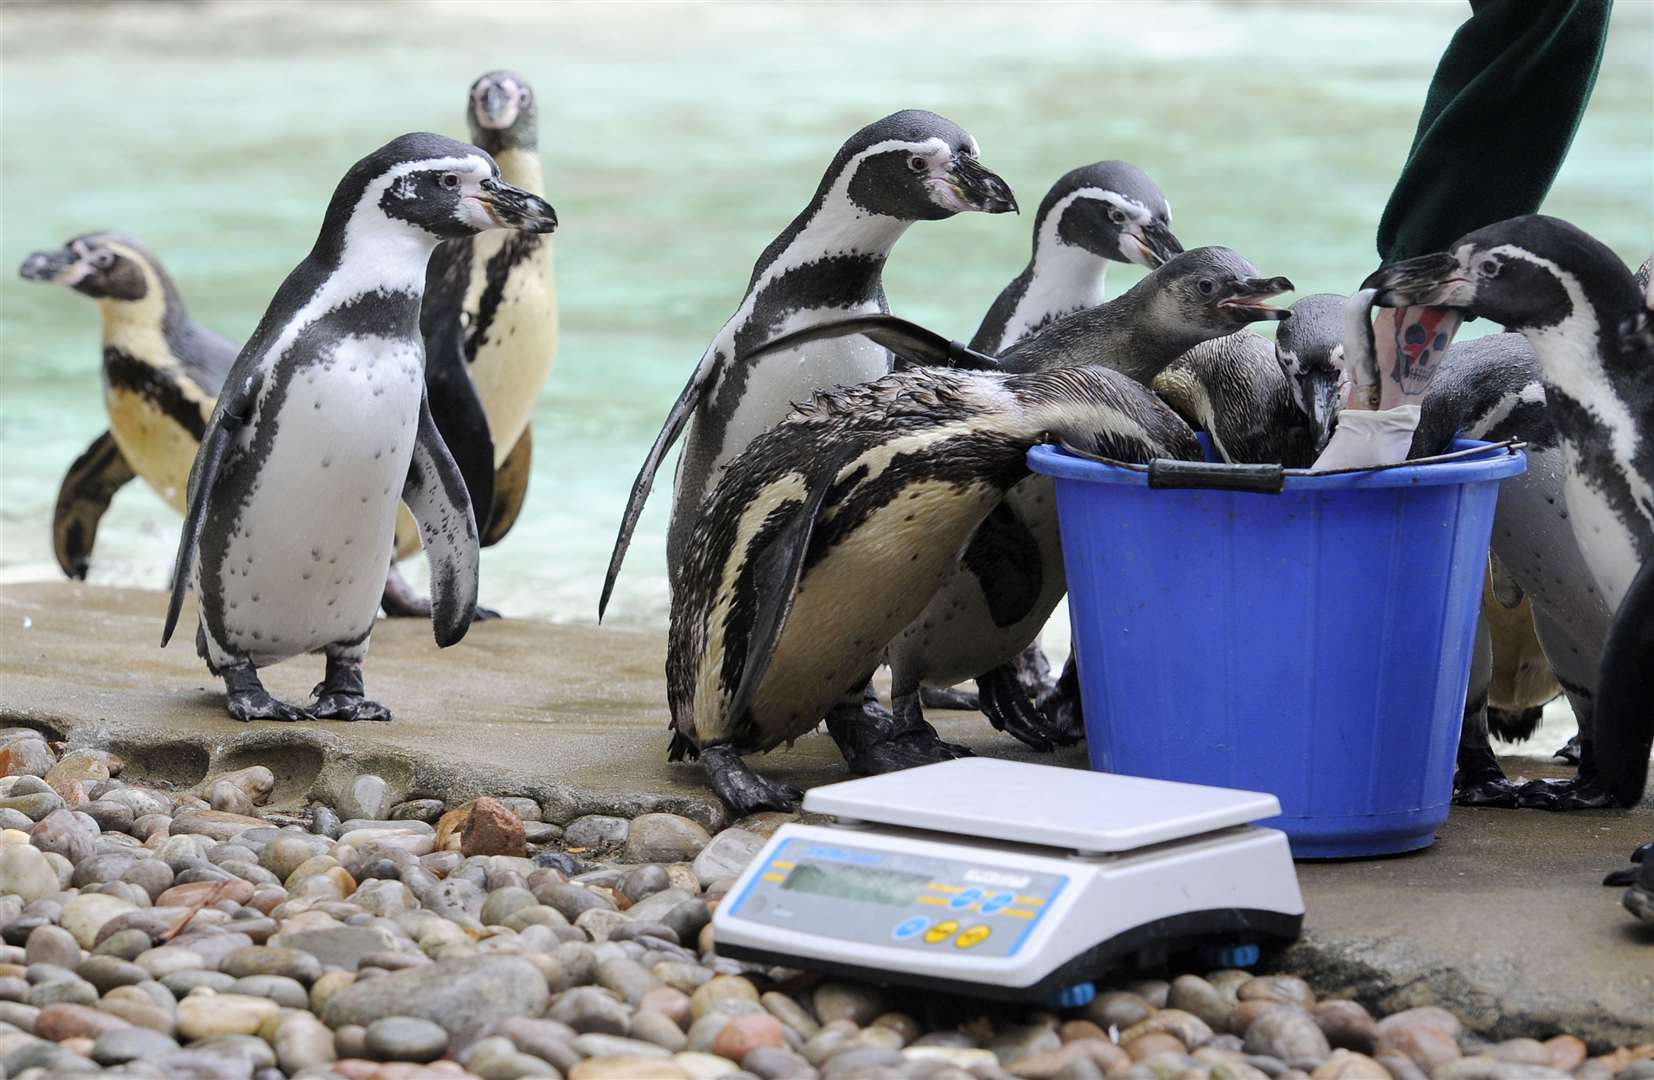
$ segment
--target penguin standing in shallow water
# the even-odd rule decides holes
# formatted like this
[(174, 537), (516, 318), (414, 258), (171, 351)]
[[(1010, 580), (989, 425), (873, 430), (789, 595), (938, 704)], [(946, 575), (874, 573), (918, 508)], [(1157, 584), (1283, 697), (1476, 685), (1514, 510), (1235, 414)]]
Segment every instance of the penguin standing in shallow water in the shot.
[[(553, 242), (550, 234), (515, 230), (493, 230), (439, 244), (428, 266), (420, 323), (426, 346), (426, 382), (434, 420), (467, 481), (484, 548), (500, 541), (512, 527), (525, 500), (532, 456), (530, 418), (551, 371), (557, 350), (558, 314), (553, 267)], [(545, 186), (537, 146), (537, 98), (525, 77), (502, 69), (481, 76), (471, 85), (467, 112), (471, 141), (496, 159), (503, 182), (544, 198)], [(431, 602), (413, 591), (392, 563), (382, 604), (390, 616), (429, 616)], [(396, 559), (407, 558), (419, 550), (416, 523), (404, 512), (398, 519)]]
[[(478, 537), (466, 486), (436, 427), (426, 398), (419, 316), (428, 259), (438, 242), (498, 227), (551, 232), (556, 217), (545, 200), (501, 182), (493, 159), (473, 146), (427, 133), (396, 138), (352, 167), (335, 190), (314, 248), (285, 280), (225, 382), (190, 477), (188, 508), (177, 558), (162, 645), (175, 629), (186, 588), (193, 585), (199, 601), (198, 651), (226, 685), (228, 710), (235, 719), (390, 719), (389, 710), (365, 697), (362, 667), (379, 602), (400, 498), (419, 522), (432, 571), (434, 620), (438, 645), (455, 644), (468, 629), (476, 602)], [(278, 702), (263, 689), (256, 668), (315, 650), (326, 653), (326, 674), (308, 710)]]
[(237, 345), (192, 320), (171, 277), (156, 258), (132, 239), (110, 231), (76, 236), (60, 249), (34, 252), (22, 264), (19, 275), (27, 280), (59, 284), (94, 299), (102, 319), (104, 398), (110, 425), (71, 466), (60, 487), (53, 518), (53, 548), (59, 565), (70, 578), (86, 577), (99, 523), (115, 494), (137, 475), (177, 512), (184, 511), (189, 472), (216, 398), (237, 353)]
[[(667, 671), (673, 733), (670, 758), (699, 756), (717, 793), (739, 814), (792, 807), (800, 793), (755, 774), (740, 757), (809, 733), (843, 696), (864, 686), (890, 637), (912, 620), (954, 568), (964, 542), (1009, 487), (1028, 474), (1026, 452), (1053, 434), (1078, 447), (1128, 461), (1200, 456), (1188, 427), (1141, 385), (1104, 367), (1077, 367), (1010, 376), (922, 369), (824, 392), (753, 443), (725, 469), (693, 531), (673, 594)], [(841, 747), (856, 740), (834, 733)]]
[[(1654, 557), (1654, 355), (1649, 308), (1632, 275), (1604, 245), (1568, 223), (1540, 214), (1511, 219), (1470, 233), (1444, 252), (1403, 261), (1374, 273), (1362, 287), (1377, 290), (1374, 302), (1386, 306), (1434, 305), (1458, 308), (1522, 333), (1532, 348), (1566, 466), (1562, 484), (1571, 526), (1596, 587), (1609, 611), (1619, 610), (1637, 576)], [(1609, 795), (1622, 805), (1634, 805), (1643, 793), (1654, 734), (1654, 702), (1620, 700), (1613, 713), (1598, 712), (1581, 732), (1594, 735), (1596, 773)], [(1614, 632), (1602, 658), (1602, 672), (1625, 671), (1630, 662), (1616, 650), (1636, 647), (1639, 634)]]
[(888, 373), (892, 359), (886, 349), (864, 340), (833, 340), (760, 356), (756, 347), (786, 332), (841, 316), (889, 311), (882, 284), (883, 266), (895, 244), (915, 221), (945, 219), (966, 211), (1000, 213), (1017, 209), (1010, 187), (980, 163), (977, 140), (951, 121), (927, 111), (908, 109), (863, 127), (839, 149), (808, 205), (758, 258), (740, 306), (707, 348), (668, 415), (635, 480), (614, 547), (599, 606), (601, 619), (638, 519), (664, 455), (687, 426), (688, 434), (676, 477), (667, 552), (670, 585), (687, 554), (687, 542), (720, 470), (752, 441), (818, 390), (870, 381)]

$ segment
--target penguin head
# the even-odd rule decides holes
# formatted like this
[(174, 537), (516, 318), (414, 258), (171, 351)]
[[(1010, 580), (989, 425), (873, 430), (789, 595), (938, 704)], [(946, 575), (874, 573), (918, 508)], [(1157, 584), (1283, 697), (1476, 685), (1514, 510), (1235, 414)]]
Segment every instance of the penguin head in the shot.
[(1101, 161), (1071, 170), (1055, 183), (1042, 202), (1035, 223), (1036, 258), (1043, 240), (1083, 249), (1103, 259), (1136, 264), (1152, 270), (1185, 250), (1170, 230), (1171, 208), (1162, 191), (1143, 170), (1125, 161)]
[(1373, 303), (1383, 307), (1434, 306), (1462, 309), (1471, 317), (1486, 317), (1513, 331), (1539, 330), (1560, 324), (1574, 313), (1576, 303), (1594, 307), (1604, 328), (1617, 328), (1621, 320), (1645, 308), (1631, 273), (1607, 246), (1566, 221), (1543, 215), (1527, 215), (1500, 222), (1465, 235), (1445, 252), (1419, 256), (1380, 269), (1368, 277), (1361, 288), (1377, 290)]
[(1318, 442), (1315, 448), (1318, 452), (1330, 437), (1339, 405), (1343, 398), (1344, 376), (1342, 370), (1345, 298), (1334, 294), (1315, 294), (1300, 299), (1289, 307), (1290, 317), (1277, 329), (1276, 356), (1298, 408), (1313, 425)]
[(22, 279), (58, 284), (100, 301), (130, 303), (142, 300), (153, 290), (165, 287), (165, 280), (154, 258), (133, 240), (115, 232), (93, 232), (74, 238), (60, 248), (37, 251), (29, 255), (19, 267)]
[(1148, 289), (1161, 319), (1174, 320), (1173, 325), (1200, 328), (1210, 337), (1224, 336), (1249, 323), (1288, 319), (1289, 312), (1264, 302), (1295, 287), (1286, 277), (1264, 277), (1251, 262), (1231, 249), (1220, 247), (1201, 247), (1174, 256), (1133, 288)]
[(842, 183), (844, 197), (861, 212), (908, 221), (945, 219), (963, 211), (1001, 213), (1018, 209), (1009, 184), (981, 164), (976, 140), (954, 123), (932, 112), (908, 109), (886, 117), (863, 128), (843, 145), (824, 177), (818, 199)]
[(468, 120), (472, 141), (493, 155), (511, 149), (534, 150), (537, 145), (537, 99), (527, 79), (516, 72), (502, 69), (483, 74), (472, 84), (469, 95)]
[(412, 235), (432, 244), (500, 227), (547, 234), (558, 224), (554, 210), (544, 199), (502, 181), (493, 157), (477, 147), (431, 133), (411, 133), (391, 141), (353, 166), (338, 186), (329, 205), (319, 244), (348, 243), (352, 237), (389, 234)]

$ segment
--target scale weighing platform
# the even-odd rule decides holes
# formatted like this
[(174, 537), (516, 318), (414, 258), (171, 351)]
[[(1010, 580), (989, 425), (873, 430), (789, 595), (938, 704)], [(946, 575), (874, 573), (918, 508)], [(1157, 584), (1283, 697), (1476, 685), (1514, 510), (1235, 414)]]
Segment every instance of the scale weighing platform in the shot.
[(1260, 945), (1296, 939), (1304, 910), (1285, 834), (1249, 823), (1281, 813), (1274, 795), (984, 758), (968, 758), (819, 787), (805, 795), (804, 810), (834, 817), (833, 825), (785, 824), (747, 868), (714, 914), (717, 952), (736, 959), (815, 970), (877, 983), (914, 985), (970, 996), (1083, 1006), (1094, 993), (1091, 980), (1130, 960), (1156, 961), (1182, 949), (1206, 949), (1209, 960), (1230, 967), (1255, 963)]

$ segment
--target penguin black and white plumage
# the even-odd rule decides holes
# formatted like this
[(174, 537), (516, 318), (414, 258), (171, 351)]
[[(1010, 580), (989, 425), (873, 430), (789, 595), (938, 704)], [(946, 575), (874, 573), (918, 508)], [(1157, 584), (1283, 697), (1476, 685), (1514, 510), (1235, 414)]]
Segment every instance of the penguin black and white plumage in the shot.
[[(1378, 290), (1374, 301), (1385, 306), (1431, 305), (1458, 308), (1522, 334), (1531, 346), (1564, 459), (1563, 489), (1571, 526), (1598, 592), (1610, 611), (1617, 611), (1640, 570), (1654, 557), (1654, 318), (1632, 274), (1607, 247), (1576, 227), (1553, 217), (1529, 214), (1468, 233), (1445, 252), (1403, 261), (1374, 273), (1362, 287)], [(1633, 805), (1643, 793), (1654, 726), (1654, 701), (1593, 718), (1597, 773), (1609, 794), (1622, 805)], [(1620, 662), (1610, 647), (1603, 659), (1603, 671)]]
[[(945, 687), (976, 679), (982, 708), (994, 725), (1038, 750), (1077, 738), (1048, 724), (1030, 700), (1013, 663), (1036, 636), (1067, 589), (1051, 479), (1032, 475), (1019, 482), (978, 526), (955, 569), (914, 622), (892, 640), (887, 651), (899, 724), (906, 730), (923, 730), (915, 693), (920, 686)], [(994, 360), (898, 319), (866, 317), (796, 332), (792, 340), (859, 332), (873, 335), (912, 362), (942, 365), (967, 362), (1013, 374), (1098, 365), (1118, 371), (1146, 388), (1167, 365), (1201, 341), (1231, 333), (1250, 322), (1285, 318), (1286, 312), (1264, 301), (1293, 287), (1286, 278), (1262, 278), (1254, 265), (1229, 248), (1206, 247), (1179, 254), (1113, 301), (1062, 318)]]
[(980, 163), (977, 140), (953, 122), (927, 111), (909, 110), (892, 114), (861, 129), (839, 149), (808, 205), (758, 258), (741, 304), (704, 353), (670, 411), (635, 480), (618, 533), (599, 606), (600, 619), (663, 456), (687, 426), (688, 431), (676, 478), (667, 550), (669, 584), (684, 557), (687, 539), (720, 470), (754, 439), (817, 390), (869, 381), (889, 373), (892, 358), (884, 348), (865, 340), (829, 340), (755, 360), (757, 346), (781, 334), (835, 317), (888, 311), (881, 271), (894, 245), (915, 221), (946, 219), (966, 210), (999, 213), (1017, 209), (1010, 187)]
[(1059, 318), (1103, 303), (1106, 268), (1111, 261), (1135, 264), (1152, 270), (1184, 250), (1171, 231), (1171, 207), (1162, 191), (1143, 170), (1128, 162), (1109, 160), (1075, 168), (1060, 178), (1043, 199), (1034, 220), (1032, 253), (1028, 265), (1000, 292), (971, 340), (970, 348), (995, 356)]
[(236, 356), (238, 346), (191, 319), (174, 282), (159, 260), (133, 239), (114, 232), (94, 232), (71, 239), (61, 249), (37, 251), (24, 260), (19, 273), (24, 279), (62, 285), (96, 301), (102, 321), (102, 377), (109, 428), (72, 464), (61, 485), (54, 512), (53, 545), (58, 564), (71, 579), (86, 577), (99, 523), (116, 492), (137, 475), (177, 512), (184, 512), (189, 471), (220, 388)]
[(889, 638), (910, 622), (952, 570), (968, 537), (1011, 485), (1027, 475), (1026, 450), (1054, 433), (1074, 445), (1127, 461), (1199, 456), (1192, 432), (1152, 394), (1125, 376), (1099, 367), (1074, 367), (1010, 376), (932, 369), (904, 371), (873, 382), (826, 391), (755, 441), (725, 469), (695, 526), (673, 595), (667, 671), (673, 735), (670, 757), (699, 756), (717, 793), (739, 814), (764, 807), (791, 808), (799, 793), (753, 774), (739, 755), (773, 748), (811, 731), (842, 697), (866, 684)]
[(1249, 329), (1201, 343), (1179, 357), (1154, 380), (1154, 389), (1187, 423), (1208, 433), (1219, 456), (1229, 463), (1271, 463), (1293, 468), (1309, 468), (1330, 439), (1337, 412), (1345, 298), (1331, 294), (1314, 294), (1292, 303), (1273, 343)]
[[(468, 483), (484, 548), (499, 542), (513, 526), (525, 500), (532, 456), (531, 415), (552, 370), (557, 350), (558, 316), (551, 234), (511, 230), (493, 230), (440, 244), (430, 260), (420, 322), (426, 345), (426, 383), (434, 419)], [(467, 113), (471, 142), (494, 157), (504, 183), (544, 198), (545, 184), (538, 149), (538, 100), (526, 77), (501, 69), (479, 77), (470, 88)], [(414, 593), (393, 566), (383, 599), (387, 615), (429, 615), (430, 602)], [(418, 528), (405, 512), (398, 520), (396, 558), (407, 558), (419, 550)]]
[[(163, 644), (176, 626), (186, 588), (193, 586), (199, 601), (198, 651), (227, 685), (229, 714), (238, 719), (390, 719), (389, 710), (365, 697), (361, 667), (380, 601), (399, 498), (418, 520), (432, 570), (434, 621), (439, 645), (454, 644), (469, 626), (476, 601), (479, 541), (466, 486), (432, 418), (425, 394), (424, 347), (418, 324), (427, 262), (438, 242), (497, 227), (551, 231), (556, 217), (545, 200), (502, 183), (492, 158), (472, 145), (418, 132), (397, 138), (352, 166), (333, 193), (315, 246), (286, 278), (225, 382), (192, 471)], [(262, 688), (255, 669), (302, 653), (325, 652), (327, 671), (308, 710), (279, 702)]]

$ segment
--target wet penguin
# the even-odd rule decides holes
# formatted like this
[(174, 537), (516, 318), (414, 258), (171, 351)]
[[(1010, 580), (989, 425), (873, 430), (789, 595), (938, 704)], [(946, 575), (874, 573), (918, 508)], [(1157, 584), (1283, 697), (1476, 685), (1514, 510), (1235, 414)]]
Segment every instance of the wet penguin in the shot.
[[(1573, 532), (1595, 585), (1610, 612), (1618, 610), (1638, 572), (1654, 557), (1654, 333), (1647, 301), (1632, 275), (1607, 247), (1569, 223), (1543, 215), (1528, 215), (1476, 230), (1453, 244), (1447, 252), (1410, 259), (1374, 273), (1363, 286), (1376, 290), (1375, 303), (1388, 306), (1423, 304), (1452, 307), (1493, 320), (1523, 335), (1532, 348), (1565, 465), (1562, 487)], [(1637, 709), (1621, 709), (1614, 717), (1595, 716), (1588, 730), (1594, 734), (1597, 772), (1607, 793), (1624, 806), (1641, 798), (1654, 726), (1654, 709), (1645, 702)], [(1601, 661), (1604, 672), (1622, 662), (1611, 642)]]
[(755, 354), (756, 346), (787, 331), (845, 315), (888, 311), (882, 283), (883, 266), (896, 242), (915, 221), (945, 219), (966, 211), (1000, 213), (1017, 209), (1010, 187), (980, 163), (977, 140), (953, 122), (927, 111), (908, 109), (863, 127), (839, 149), (808, 205), (758, 258), (741, 304), (708, 347), (670, 411), (635, 480), (614, 547), (599, 606), (600, 619), (662, 457), (687, 426), (688, 434), (676, 477), (667, 552), (669, 584), (684, 559), (686, 542), (719, 470), (754, 439), (818, 389), (875, 380), (891, 370), (888, 351), (864, 340), (830, 340), (780, 354)]
[(972, 349), (994, 356), (1061, 317), (1103, 303), (1105, 272), (1110, 261), (1129, 263), (1153, 269), (1184, 250), (1171, 231), (1171, 208), (1163, 192), (1143, 170), (1125, 161), (1101, 161), (1069, 171), (1052, 186), (1035, 215), (1031, 261), (998, 295), (969, 344)]
[(184, 512), (189, 471), (221, 385), (235, 359), (238, 346), (191, 319), (174, 282), (159, 260), (134, 240), (115, 232), (96, 232), (73, 238), (61, 248), (32, 253), (20, 266), (23, 279), (63, 285), (96, 301), (102, 321), (102, 377), (109, 428), (72, 464), (60, 487), (53, 518), (53, 548), (59, 565), (70, 578), (86, 577), (99, 523), (116, 492), (137, 475), (177, 512)]
[[(438, 242), (493, 228), (551, 231), (556, 217), (546, 201), (502, 182), (492, 158), (472, 145), (418, 132), (397, 138), (352, 166), (333, 193), (315, 246), (286, 279), (226, 379), (193, 469), (162, 644), (174, 631), (187, 586), (199, 599), (198, 651), (226, 685), (228, 710), (235, 719), (390, 719), (389, 710), (365, 697), (361, 668), (378, 608), (399, 498), (419, 522), (432, 571), (435, 638), (445, 647), (465, 635), (477, 599), (477, 533), (466, 486), (436, 427), (426, 400), (419, 316), (427, 261)], [(326, 676), (308, 710), (272, 699), (259, 682), (256, 668), (316, 650), (326, 653)]]
[[(1054, 434), (1081, 448), (1129, 461), (1198, 457), (1198, 447), (1188, 427), (1138, 383), (1102, 367), (1076, 367), (1009, 376), (931, 369), (900, 372), (872, 383), (827, 390), (754, 442), (725, 469), (693, 531), (673, 596), (667, 669), (673, 759), (700, 756), (714, 789), (738, 813), (791, 808), (799, 792), (754, 774), (740, 756), (773, 748), (811, 731), (844, 695), (865, 685), (886, 643), (923, 607), (952, 569), (970, 533), (1010, 486), (1027, 475), (1026, 450)], [(917, 702), (916, 686), (897, 693), (897, 711)], [(857, 741), (852, 733), (835, 732), (840, 747)]]
[[(925, 727), (915, 700), (905, 701), (907, 688), (951, 686), (975, 678), (982, 708), (995, 727), (1040, 750), (1078, 737), (1052, 726), (1029, 699), (1014, 663), (1036, 636), (1067, 589), (1050, 478), (1030, 476), (1017, 484), (975, 531), (955, 569), (916, 619), (890, 642), (887, 653), (899, 712), (889, 742), (923, 742)], [(1099, 365), (1121, 372), (1146, 388), (1168, 364), (1202, 341), (1232, 333), (1251, 322), (1284, 319), (1288, 313), (1265, 302), (1293, 286), (1285, 277), (1263, 278), (1254, 265), (1230, 249), (1207, 246), (1175, 256), (1113, 301), (1060, 319), (994, 360), (896, 318), (865, 317), (797, 332), (791, 341), (864, 331), (917, 363), (944, 365), (966, 363), (1014, 374)]]
[[(467, 479), (483, 547), (493, 546), (509, 532), (525, 500), (532, 457), (530, 418), (551, 371), (557, 350), (558, 318), (551, 234), (514, 230), (492, 230), (438, 245), (428, 267), (420, 324), (426, 347), (426, 387), (436, 425)], [(480, 76), (470, 87), (467, 113), (471, 142), (494, 157), (504, 183), (544, 198), (545, 186), (538, 150), (537, 98), (527, 79), (513, 71), (499, 70)], [(387, 581), (383, 605), (388, 615), (429, 616), (430, 601), (416, 594), (393, 566)], [(396, 558), (407, 558), (419, 550), (416, 523), (404, 512), (398, 519)]]

